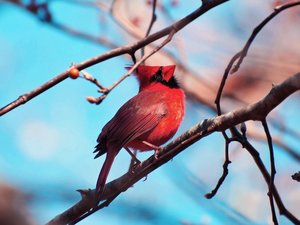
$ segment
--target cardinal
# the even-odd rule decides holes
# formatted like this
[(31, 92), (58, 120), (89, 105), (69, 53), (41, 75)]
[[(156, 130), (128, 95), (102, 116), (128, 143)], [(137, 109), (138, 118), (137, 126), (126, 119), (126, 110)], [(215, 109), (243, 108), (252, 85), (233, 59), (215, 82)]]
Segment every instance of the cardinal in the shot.
[(174, 76), (175, 65), (161, 66), (151, 66), (141, 65), (136, 68), (135, 74), (139, 82), (139, 93), (128, 101), (119, 109), (115, 115), (103, 128), (97, 140), (98, 143), (95, 148), (96, 158), (106, 153), (106, 157), (98, 178), (96, 186), (96, 197), (97, 205), (103, 191), (108, 175), (114, 160), (117, 155), (122, 148), (143, 151), (155, 150), (157, 152), (160, 146), (174, 136), (181, 122), (184, 115), (184, 92), (179, 86), (177, 81)]

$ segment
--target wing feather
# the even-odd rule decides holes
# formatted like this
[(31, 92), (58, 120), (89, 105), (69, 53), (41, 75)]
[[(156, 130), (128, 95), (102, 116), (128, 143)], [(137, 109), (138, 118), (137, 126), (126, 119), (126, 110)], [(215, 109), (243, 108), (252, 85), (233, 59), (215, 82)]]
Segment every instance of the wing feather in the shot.
[(118, 151), (125, 145), (136, 138), (154, 128), (167, 113), (167, 108), (163, 102), (162, 96), (159, 92), (149, 91), (141, 92), (137, 95), (124, 104), (117, 112), (115, 116), (104, 126), (97, 140), (98, 144), (94, 152), (98, 152), (95, 158), (100, 156), (106, 153), (108, 149), (114, 149)]

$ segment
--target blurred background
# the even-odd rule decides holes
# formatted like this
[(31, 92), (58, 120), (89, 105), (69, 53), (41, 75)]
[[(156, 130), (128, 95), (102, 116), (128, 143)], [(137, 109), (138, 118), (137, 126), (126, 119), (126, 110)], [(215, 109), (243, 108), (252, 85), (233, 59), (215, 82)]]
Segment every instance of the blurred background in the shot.
[[(0, 118), (0, 224), (43, 224), (71, 206), (81, 198), (76, 189), (94, 188), (104, 158), (94, 160), (93, 150), (99, 132), (122, 104), (137, 93), (138, 87), (135, 77), (129, 77), (110, 93), (99, 106), (88, 103), (85, 96), (99, 96), (96, 86), (83, 79), (68, 79)], [(42, 1), (1, 0), (0, 8), (0, 108), (69, 68), (74, 63), (78, 63), (116, 47), (132, 43), (144, 37), (151, 18), (152, 0), (138, 0), (92, 1), (86, 0), (54, 0)], [(267, 194), (268, 188), (250, 155), (238, 144), (230, 144), (230, 158), (229, 175), (216, 196), (209, 201), (203, 196), (213, 189), (221, 174), (224, 157), (224, 140), (221, 133), (215, 133), (196, 143), (171, 161), (149, 175), (147, 180), (138, 182), (134, 187), (121, 194), (111, 205), (84, 220), (78, 224), (124, 224), (139, 225), (162, 224), (205, 225), (234, 224), (271, 224), (271, 213)], [(199, 121), (216, 115), (214, 101), (217, 89), (225, 69), (232, 56), (241, 49), (256, 26), (273, 11), (274, 6), (289, 2), (270, 0), (250, 0), (244, 1), (232, 0), (209, 11), (175, 35), (171, 43), (147, 61), (149, 65), (177, 64), (176, 75), (186, 93), (186, 115), (177, 136)], [(224, 112), (255, 102), (267, 94), (273, 84), (277, 84), (300, 70), (300, 48), (299, 39), (300, 7), (295, 7), (281, 13), (265, 27), (257, 37), (238, 73), (229, 77), (222, 100), (222, 108)], [(298, 113), (300, 105), (299, 95), (294, 94), (268, 116), (274, 142), (277, 172), (275, 183), (287, 208), (299, 219), (300, 195), (300, 185), (291, 179), (291, 175), (299, 171), (300, 153), (299, 131), (300, 121)], [(200, 7), (201, 1), (158, 0), (156, 9), (157, 19), (150, 33), (170, 25)], [(110, 86), (126, 71), (125, 66), (133, 64), (129, 56), (119, 56), (86, 69), (105, 86)], [(248, 138), (260, 153), (265, 164), (269, 169), (269, 153), (262, 127), (259, 123), (247, 122)], [(130, 161), (128, 153), (121, 151), (116, 160), (108, 179), (113, 180), (127, 171)], [(279, 219), (280, 224), (292, 224), (282, 215)], [(147, 54), (161, 40), (146, 47)], [(145, 159), (153, 153), (138, 154), (139, 159)], [(140, 50), (135, 56), (140, 56)]]

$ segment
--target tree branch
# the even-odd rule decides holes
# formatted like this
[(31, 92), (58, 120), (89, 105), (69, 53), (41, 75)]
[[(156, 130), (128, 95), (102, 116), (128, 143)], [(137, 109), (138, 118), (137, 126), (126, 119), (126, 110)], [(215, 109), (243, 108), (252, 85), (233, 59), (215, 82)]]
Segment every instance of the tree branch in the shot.
[(295, 1), (293, 2), (292, 2), (278, 6), (274, 9), (274, 12), (273, 12), (258, 25), (253, 31), (250, 37), (242, 50), (242, 51), (239, 52), (239, 57), (238, 62), (234, 66), (231, 71), (231, 73), (232, 73), (236, 72), (239, 68), (243, 60), (246, 56), (251, 45), (253, 41), (257, 35), (268, 22), (269, 22), (281, 12), (289, 8), (300, 5), (300, 1)]
[[(259, 153), (251, 144), (247, 139), (244, 139), (242, 134), (234, 127), (231, 130), (232, 134), (239, 140), (242, 145), (249, 153), (252, 157), (264, 178), (264, 179), (267, 184), (268, 185), (270, 181), (271, 177), (269, 173), (259, 155)], [(274, 186), (273, 194), (274, 196), (275, 201), (279, 210), (280, 214), (285, 216), (291, 221), (295, 224), (299, 224), (300, 220), (295, 217), (289, 210), (287, 210), (282, 201), (276, 186)]]
[[(154, 0), (153, 0), (152, 5), (152, 13), (150, 22), (148, 28), (146, 32), (145, 37), (149, 36), (151, 30), (157, 18), (155, 11), (156, 11), (156, 2), (158, 1)], [(141, 48), (141, 56), (143, 57), (145, 53), (145, 47)]]
[(266, 119), (263, 119), (262, 122), (263, 127), (266, 134), (267, 139), (269, 148), (270, 156), (271, 172), (270, 179), (268, 184), (269, 190), (268, 194), (271, 208), (273, 224), (278, 225), (278, 223), (275, 210), (273, 198), (274, 194), (274, 183), (276, 171), (275, 164), (274, 153), (272, 139), (268, 126)]
[[(161, 149), (158, 154), (158, 159), (154, 159), (153, 155), (135, 168), (134, 173), (129, 172), (117, 179), (107, 184), (106, 185), (101, 200), (108, 199), (125, 191), (138, 181), (153, 171), (173, 158), (178, 154), (197, 141), (214, 132), (223, 131), (233, 127), (243, 122), (250, 120), (256, 120), (260, 121), (265, 118), (268, 114), (290, 95), (300, 89), (300, 73), (297, 73), (278, 85), (273, 87), (269, 93), (261, 100), (253, 104), (247, 106), (213, 118), (207, 119), (197, 124)], [(47, 225), (62, 224), (67, 224), (89, 211), (93, 204), (90, 197), (82, 196), (82, 199), (76, 204), (50, 221)], [(257, 155), (257, 151), (247, 142), (245, 142), (247, 149), (252, 156), (255, 155), (254, 159), (260, 168), (265, 179), (269, 182), (270, 180), (270, 176), (260, 159)], [(280, 210), (280, 212), (287, 216), (292, 221), (299, 223), (300, 221), (287, 211), (282, 203), (276, 187), (274, 187), (274, 198)], [(90, 196), (94, 196), (94, 190), (90, 192)], [(235, 131), (234, 135), (238, 135), (237, 131)]]
[[(217, 95), (215, 101), (217, 108), (218, 115), (222, 114), (221, 113), (221, 108), (220, 101), (225, 84), (229, 74), (232, 73), (237, 72), (243, 60), (246, 56), (251, 45), (255, 38), (264, 26), (269, 22), (281, 12), (289, 8), (300, 5), (300, 1), (296, 1), (296, 2), (289, 3), (276, 7), (273, 12), (260, 23), (253, 31), (242, 50), (234, 55), (231, 59), (229, 63), (224, 72), (224, 74), (218, 90)], [(234, 65), (235, 61), (238, 60), (238, 62)]]
[[(87, 60), (72, 66), (80, 70), (82, 70), (101, 62), (124, 54), (128, 54), (131, 55), (139, 49), (165, 36), (176, 33), (197, 18), (211, 9), (219, 5), (228, 1), (229, 0), (215, 0), (203, 5), (190, 14), (180, 20), (169, 26), (157, 32), (152, 34), (145, 38), (133, 44), (117, 48), (100, 55)], [(15, 108), (27, 102), (38, 95), (51, 88), (57, 84), (68, 78), (69, 70), (66, 70), (49, 81), (45, 83), (37, 88), (27, 93), (20, 96), (19, 98), (0, 109), (0, 117)]]
[(223, 171), (222, 175), (219, 179), (217, 184), (213, 190), (209, 193), (208, 193), (204, 196), (208, 199), (210, 199), (214, 197), (225, 180), (228, 174), (228, 167), (231, 162), (229, 158), (229, 147), (230, 143), (235, 139), (232, 139), (228, 138), (224, 130), (223, 132), (223, 136), (225, 139), (225, 160), (223, 164)]

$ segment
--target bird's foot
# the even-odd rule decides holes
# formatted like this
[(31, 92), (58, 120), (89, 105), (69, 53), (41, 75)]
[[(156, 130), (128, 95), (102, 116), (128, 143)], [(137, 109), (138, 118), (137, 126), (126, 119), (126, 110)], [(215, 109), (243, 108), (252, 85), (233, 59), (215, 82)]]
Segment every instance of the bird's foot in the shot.
[(134, 174), (136, 169), (138, 168), (136, 167), (138, 167), (142, 164), (139, 160), (139, 162), (135, 162), (132, 160), (129, 167), (128, 172), (131, 172), (129, 173)]
[(154, 155), (155, 159), (158, 159), (160, 150), (161, 150), (161, 147), (154, 145), (146, 141), (143, 141), (141, 142), (148, 146), (152, 148), (155, 152)]
[(141, 162), (136, 156), (136, 150), (133, 154), (133, 152), (131, 152), (131, 150), (125, 147), (125, 149), (129, 154), (131, 156), (132, 160), (133, 161), (135, 165), (139, 165)]
[(130, 164), (129, 169), (128, 171), (133, 174), (134, 174), (136, 168), (140, 165), (141, 165), (141, 162), (136, 156), (137, 151), (136, 150), (133, 152), (131, 152), (131, 150), (127, 148), (124, 149), (129, 153), (131, 157), (131, 161)]

